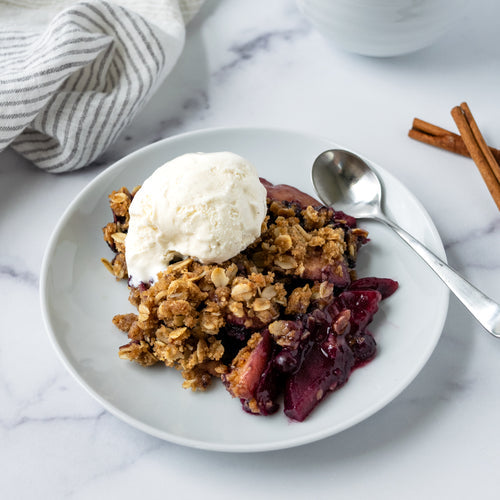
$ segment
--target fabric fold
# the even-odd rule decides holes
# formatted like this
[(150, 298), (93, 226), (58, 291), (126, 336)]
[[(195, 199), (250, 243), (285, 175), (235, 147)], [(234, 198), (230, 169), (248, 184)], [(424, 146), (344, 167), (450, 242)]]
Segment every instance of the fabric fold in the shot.
[[(163, 7), (163, 16), (158, 16), (158, 23), (152, 22), (137, 12), (148, 7), (148, 1), (136, 2), (138, 9), (132, 10), (125, 5), (131, 0), (123, 0), (121, 5), (103, 0), (87, 0), (71, 4), (57, 14), (43, 30), (19, 30), (6, 28), (0, 34), (0, 151), (10, 146), (42, 169), (55, 173), (71, 171), (88, 165), (107, 148), (147, 101), (175, 64), (183, 48), (185, 32), (182, 10), (177, 0), (156, 1), (156, 9)], [(193, 0), (195, 6), (201, 6), (200, 0)]]

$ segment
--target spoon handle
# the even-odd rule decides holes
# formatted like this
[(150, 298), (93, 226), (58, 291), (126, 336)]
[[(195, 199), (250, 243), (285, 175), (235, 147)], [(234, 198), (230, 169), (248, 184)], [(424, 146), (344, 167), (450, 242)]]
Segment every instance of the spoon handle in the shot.
[(374, 218), (390, 227), (422, 258), (482, 325), (485, 329), (495, 337), (500, 338), (500, 305), (496, 303), (467, 281), (451, 268), (442, 260), (421, 243), (394, 222), (384, 216), (375, 216)]

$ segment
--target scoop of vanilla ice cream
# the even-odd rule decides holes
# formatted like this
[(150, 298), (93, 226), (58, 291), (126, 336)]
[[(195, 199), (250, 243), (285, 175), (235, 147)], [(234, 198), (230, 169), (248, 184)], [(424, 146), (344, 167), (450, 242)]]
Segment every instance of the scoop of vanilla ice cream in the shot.
[(266, 199), (266, 190), (260, 182), (255, 167), (242, 157), (230, 152), (192, 153), (175, 158), (159, 168), (144, 182), (131, 203), (129, 227), (125, 242), (127, 268), (132, 286), (137, 286), (142, 282), (156, 281), (158, 273), (164, 270), (174, 257), (192, 257), (203, 263), (220, 263), (235, 256), (255, 240), (261, 234), (261, 226), (267, 212)]

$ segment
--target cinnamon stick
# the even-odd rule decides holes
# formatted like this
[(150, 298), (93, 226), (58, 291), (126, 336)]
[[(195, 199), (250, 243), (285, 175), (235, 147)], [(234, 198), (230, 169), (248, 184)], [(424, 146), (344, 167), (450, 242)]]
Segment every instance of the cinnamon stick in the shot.
[[(409, 137), (418, 141), (458, 154), (469, 157), (470, 155), (464, 142), (461, 136), (445, 129), (432, 124), (420, 119), (416, 118), (413, 121), (412, 128), (408, 133)], [(500, 150), (490, 147), (489, 148), (496, 160), (496, 161), (500, 163)]]
[(454, 107), (451, 112), (453, 118), (456, 124), (465, 145), (470, 155), (482, 176), (484, 181), (498, 208), (500, 211), (500, 167), (485, 141), (467, 104), (465, 102), (458, 106)]
[(418, 118), (414, 118), (413, 123), (413, 128), (429, 134), (435, 136), (452, 135), (456, 137), (460, 137), (460, 136), (443, 128), (427, 122)]

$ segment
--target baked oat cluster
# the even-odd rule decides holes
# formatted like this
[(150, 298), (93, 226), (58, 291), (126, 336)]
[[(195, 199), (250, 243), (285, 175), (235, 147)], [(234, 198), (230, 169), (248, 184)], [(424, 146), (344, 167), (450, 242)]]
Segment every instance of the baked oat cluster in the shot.
[[(354, 328), (360, 300), (371, 316), (364, 318), (369, 322), (382, 295), (387, 296), (398, 286), (376, 278), (356, 280), (354, 268), (359, 247), (368, 240), (366, 231), (357, 228), (354, 219), (330, 208), (280, 200), (268, 189), (268, 209), (260, 237), (244, 251), (222, 264), (201, 264), (190, 257), (173, 263), (153, 282), (130, 288), (130, 301), (137, 309), (137, 314), (117, 314), (112, 321), (119, 329), (128, 334), (129, 342), (119, 348), (119, 356), (146, 366), (161, 362), (180, 371), (184, 380), (183, 387), (195, 390), (205, 390), (214, 378), (221, 378), (231, 394), (241, 399), (244, 409), (252, 413), (267, 414), (275, 412), (279, 405), (277, 401), (285, 386), (285, 414), (296, 420), (302, 420), (325, 395), (345, 381), (353, 368), (372, 357), (375, 345), (365, 328)], [(325, 344), (326, 352), (350, 350), (349, 361), (342, 369), (344, 379), (317, 390), (306, 409), (301, 408), (287, 396), (286, 387), (293, 387), (304, 361), (317, 351), (313, 344)], [(110, 272), (119, 280), (128, 278), (124, 251), (129, 218), (128, 209), (138, 187), (132, 191), (122, 188), (108, 196), (114, 219), (103, 228), (104, 239), (115, 254), (112, 261), (101, 259)], [(355, 350), (372, 350), (356, 359)], [(336, 337), (333, 347), (331, 335), (332, 330)], [(287, 403), (295, 408), (287, 412)]]

